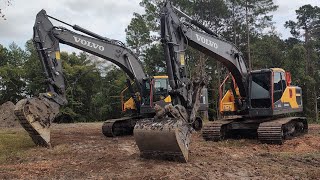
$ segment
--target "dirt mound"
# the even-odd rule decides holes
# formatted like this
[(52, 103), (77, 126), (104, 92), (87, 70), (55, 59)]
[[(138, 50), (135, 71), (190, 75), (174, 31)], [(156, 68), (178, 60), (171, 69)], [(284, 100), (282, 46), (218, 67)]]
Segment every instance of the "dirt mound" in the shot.
[(20, 125), (18, 121), (16, 115), (15, 117), (14, 111), (15, 105), (11, 102), (9, 101), (5, 103), (1, 105), (0, 106), (0, 128), (6, 128), (15, 127), (19, 127)]

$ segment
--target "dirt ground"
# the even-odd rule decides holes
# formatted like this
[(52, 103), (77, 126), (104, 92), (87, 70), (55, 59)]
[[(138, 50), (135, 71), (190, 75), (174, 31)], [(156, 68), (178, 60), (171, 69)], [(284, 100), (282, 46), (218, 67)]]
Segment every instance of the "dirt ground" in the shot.
[[(0, 179), (16, 179), (20, 178), (27, 179), (193, 179), (313, 179), (320, 179), (320, 125), (310, 125), (310, 129), (308, 134), (288, 141), (282, 146), (261, 144), (256, 140), (252, 139), (228, 140), (220, 142), (206, 142), (201, 138), (200, 133), (193, 134), (190, 150), (190, 159), (188, 163), (182, 163), (154, 160), (147, 160), (140, 158), (138, 149), (132, 137), (107, 138), (103, 136), (100, 130), (102, 123), (84, 123), (80, 124), (54, 124), (52, 131), (52, 142), (54, 147), (50, 149), (35, 147), (23, 129), (19, 128), (13, 128), (5, 130), (0, 130), (0, 136), (8, 135), (10, 140), (16, 137), (24, 138), (26, 139), (14, 143), (19, 145), (16, 152), (10, 152), (0, 163)], [(6, 144), (4, 139), (0, 144), (0, 152), (6, 150), (2, 148), (10, 148), (10, 141)]]

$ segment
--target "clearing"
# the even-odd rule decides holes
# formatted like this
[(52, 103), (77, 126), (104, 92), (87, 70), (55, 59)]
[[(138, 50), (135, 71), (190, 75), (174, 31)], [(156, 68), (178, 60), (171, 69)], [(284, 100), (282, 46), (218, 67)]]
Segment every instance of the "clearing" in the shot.
[(35, 147), (28, 135), (22, 128), (1, 128), (0, 133), (0, 179), (15, 179), (19, 178), (28, 179), (318, 179), (320, 175), (320, 125), (311, 124), (309, 134), (288, 141), (282, 146), (261, 144), (256, 140), (252, 139), (228, 140), (220, 142), (207, 142), (202, 139), (200, 133), (193, 134), (190, 150), (190, 159), (188, 163), (182, 163), (154, 160), (147, 160), (139, 158), (139, 152), (132, 136), (113, 138), (105, 138), (101, 132), (102, 123), (79, 123), (75, 124), (54, 124), (52, 128), (52, 143), (54, 147), (50, 149)]

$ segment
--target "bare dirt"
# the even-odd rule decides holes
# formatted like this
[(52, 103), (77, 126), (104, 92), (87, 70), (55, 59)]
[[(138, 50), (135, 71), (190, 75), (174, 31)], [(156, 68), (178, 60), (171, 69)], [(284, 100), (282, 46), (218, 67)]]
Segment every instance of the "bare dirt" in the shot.
[(0, 128), (16, 127), (20, 127), (20, 125), (18, 121), (17, 122), (17, 118), (14, 113), (15, 104), (9, 101), (1, 105), (0, 106)]
[[(320, 125), (310, 125), (309, 133), (301, 137), (289, 140), (283, 145), (272, 145), (260, 144), (257, 140), (253, 139), (228, 140), (220, 142), (207, 142), (202, 139), (200, 133), (193, 134), (190, 150), (190, 159), (188, 163), (182, 163), (154, 160), (146, 160), (139, 157), (139, 152), (133, 137), (105, 138), (100, 131), (102, 123), (86, 123), (84, 124), (64, 124), (54, 125), (52, 131), (52, 142), (54, 147), (51, 149), (42, 148), (31, 145), (24, 146), (23, 153), (17, 153), (8, 157), (0, 165), (0, 179), (119, 179), (239, 179), (320, 179)], [(3, 133), (27, 136), (23, 129), (14, 128), (0, 134), (0, 137)]]

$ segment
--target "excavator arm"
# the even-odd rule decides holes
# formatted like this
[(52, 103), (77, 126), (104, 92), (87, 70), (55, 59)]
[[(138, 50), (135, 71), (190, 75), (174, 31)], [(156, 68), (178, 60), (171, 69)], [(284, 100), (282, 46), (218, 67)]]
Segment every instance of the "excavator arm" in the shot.
[[(63, 74), (62, 61), (60, 54), (60, 49), (59, 44), (62, 43), (84, 51), (102, 58), (115, 64), (123, 70), (127, 74), (129, 78), (135, 81), (138, 89), (141, 89), (142, 83), (146, 76), (143, 70), (142, 65), (137, 57), (119, 41), (113, 40), (103, 37), (76, 25), (71, 25), (50, 16), (46, 14), (45, 10), (41, 10), (37, 15), (33, 31), (34, 31), (33, 40), (39, 56), (48, 87), (47, 92), (39, 95), (39, 97), (35, 97), (19, 101), (16, 106), (15, 113), (23, 127), (26, 129), (33, 140), (37, 145), (50, 146), (50, 126), (52, 121), (59, 112), (59, 107), (63, 105), (67, 104), (65, 82)], [(87, 35), (80, 34), (63, 27), (55, 27), (49, 19), (50, 18), (70, 26), (75, 30), (83, 33)], [(130, 92), (139, 110), (139, 101), (134, 92)]]
[[(185, 52), (189, 46), (210, 56), (224, 64), (234, 77), (240, 92), (240, 97), (236, 99), (239, 109), (246, 110), (247, 84), (247, 70), (241, 54), (237, 47), (231, 43), (221, 38), (213, 32), (188, 16), (173, 6), (168, 0), (162, 8), (160, 21), (161, 25), (161, 41), (163, 46), (167, 68), (167, 73), (170, 85), (172, 89), (169, 93), (172, 99), (172, 105), (167, 105), (164, 110), (158, 112), (165, 112), (151, 120), (141, 121), (135, 126), (134, 135), (142, 157), (149, 158), (156, 158), (176, 160), (184, 162), (188, 161), (188, 151), (190, 139), (190, 126), (194, 121), (199, 108), (201, 89), (206, 85), (206, 77), (199, 72), (200, 76), (191, 78), (188, 76), (187, 65), (188, 63), (185, 57)], [(176, 12), (183, 16), (189, 22), (182, 22)], [(194, 28), (193, 26), (203, 31), (202, 32)]]
[[(177, 64), (180, 68), (178, 72), (185, 72), (184, 67), (186, 63), (184, 59), (184, 53), (188, 46), (200, 51), (220, 62), (229, 70), (234, 77), (242, 98), (247, 98), (247, 76), (248, 72), (240, 50), (233, 44), (225, 40), (184, 13), (175, 7), (168, 1), (163, 8), (161, 18), (161, 31), (162, 41), (165, 47), (165, 51), (167, 63)], [(170, 82), (182, 82), (176, 72), (170, 75), (172, 78)], [(187, 20), (183, 23), (175, 12), (176, 12)], [(203, 33), (195, 28), (202, 29)], [(167, 70), (169, 75), (171, 70)]]

